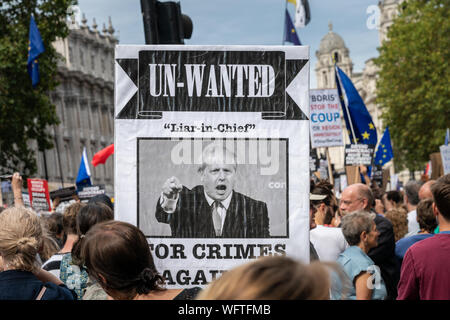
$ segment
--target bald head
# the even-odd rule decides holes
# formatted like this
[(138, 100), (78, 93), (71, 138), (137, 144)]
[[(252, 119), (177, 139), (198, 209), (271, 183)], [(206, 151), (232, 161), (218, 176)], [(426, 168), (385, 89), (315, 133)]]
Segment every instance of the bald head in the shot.
[(428, 199), (432, 199), (433, 196), (431, 190), (431, 186), (437, 181), (435, 180), (430, 180), (423, 184), (419, 190), (419, 194), (418, 192), (419, 198), (421, 200)]
[(365, 210), (369, 211), (373, 202), (373, 195), (370, 189), (367, 185), (360, 183), (356, 183), (358, 184), (353, 184), (345, 188), (341, 196), (340, 203), (340, 209), (342, 214), (345, 215), (345, 214), (359, 210)]

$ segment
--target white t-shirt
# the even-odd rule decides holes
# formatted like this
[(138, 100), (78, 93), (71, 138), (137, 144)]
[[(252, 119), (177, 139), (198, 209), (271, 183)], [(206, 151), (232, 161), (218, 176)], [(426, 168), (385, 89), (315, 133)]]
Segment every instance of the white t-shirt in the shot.
[(310, 231), (310, 240), (313, 244), (321, 261), (335, 262), (341, 253), (348, 247), (348, 243), (345, 239), (341, 228), (333, 227), (327, 227), (322, 225), (318, 225), (318, 226)]
[(416, 234), (420, 231), (420, 227), (417, 221), (417, 215), (416, 210), (414, 210), (409, 212), (408, 212), (407, 216), (408, 224), (408, 232), (407, 236), (410, 236)]

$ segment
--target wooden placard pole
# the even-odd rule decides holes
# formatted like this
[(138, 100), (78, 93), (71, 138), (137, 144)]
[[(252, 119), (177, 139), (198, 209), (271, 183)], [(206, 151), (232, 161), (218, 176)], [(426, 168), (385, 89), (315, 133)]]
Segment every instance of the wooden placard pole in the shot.
[(331, 162), (329, 153), (329, 149), (330, 148), (326, 147), (326, 154), (328, 166), (328, 171), (329, 181), (334, 187), (334, 181), (333, 174), (331, 166)]

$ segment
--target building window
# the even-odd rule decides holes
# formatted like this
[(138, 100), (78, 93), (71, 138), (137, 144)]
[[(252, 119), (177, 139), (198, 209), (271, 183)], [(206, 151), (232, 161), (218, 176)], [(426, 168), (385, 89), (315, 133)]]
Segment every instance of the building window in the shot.
[(67, 62), (72, 62), (73, 60), (73, 50), (72, 46), (69, 46), (69, 50), (68, 59), (69, 61)]
[(83, 66), (84, 66), (84, 54), (82, 49), (80, 47), (79, 53), (80, 61), (80, 65)]
[(328, 87), (328, 80), (326, 71), (323, 71), (323, 83), (325, 88)]
[(102, 57), (101, 62), (101, 70), (102, 74), (104, 74), (106, 70), (105, 63), (105, 61)]
[(91, 56), (91, 68), (93, 72), (95, 69), (95, 56), (93, 53)]

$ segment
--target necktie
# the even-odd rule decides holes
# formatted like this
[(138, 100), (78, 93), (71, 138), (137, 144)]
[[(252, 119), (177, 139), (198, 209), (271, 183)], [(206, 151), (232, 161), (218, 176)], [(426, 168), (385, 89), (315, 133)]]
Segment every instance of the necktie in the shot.
[(222, 228), (222, 220), (219, 214), (219, 208), (222, 206), (220, 201), (214, 201), (213, 205), (211, 206), (213, 207), (212, 214), (214, 227), (216, 235), (217, 236), (221, 236)]

